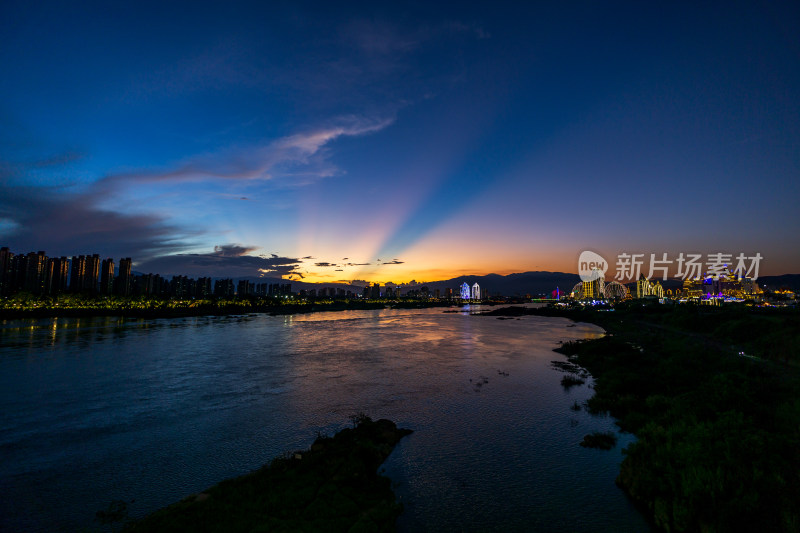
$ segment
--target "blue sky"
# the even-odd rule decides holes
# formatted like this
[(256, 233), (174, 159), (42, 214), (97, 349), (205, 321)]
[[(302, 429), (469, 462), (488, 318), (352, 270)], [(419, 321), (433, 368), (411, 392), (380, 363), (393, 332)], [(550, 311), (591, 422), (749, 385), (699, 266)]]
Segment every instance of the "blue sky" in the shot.
[(703, 4), (587, 3), (541, 5), (512, 2), (446, 4), (290, 2), (82, 4), (5, 2), (0, 11), (0, 243), (20, 252), (43, 249), (52, 255), (88, 253), (133, 257), (140, 269), (180, 275), (210, 267), (212, 275), (289, 275), (315, 281), (438, 279), (458, 274), (542, 270), (575, 271), (578, 253), (589, 248), (610, 257), (622, 252), (762, 253), (762, 273), (800, 272), (800, 251), (792, 242), (800, 227), (800, 30), (800, 7), (796, 2)]

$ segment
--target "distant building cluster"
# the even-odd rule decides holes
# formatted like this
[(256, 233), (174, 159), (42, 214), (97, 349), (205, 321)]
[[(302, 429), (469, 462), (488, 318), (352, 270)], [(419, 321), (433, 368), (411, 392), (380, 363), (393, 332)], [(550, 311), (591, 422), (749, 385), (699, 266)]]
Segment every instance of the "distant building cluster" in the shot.
[(1, 247), (0, 252), (0, 296), (9, 296), (23, 291), (36, 295), (55, 295), (68, 292), (75, 293), (84, 293), (130, 295), (133, 285), (131, 270), (132, 263), (131, 258), (120, 259), (119, 267), (115, 269), (115, 264), (112, 258), (101, 259), (99, 254), (49, 258), (44, 251), (16, 254), (10, 251), (8, 247)]
[(465, 283), (459, 289), (447, 288), (443, 291), (439, 288), (432, 290), (426, 285), (419, 286), (412, 282), (413, 286), (409, 288), (404, 288), (393, 283), (387, 283), (383, 285), (379, 283), (367, 284), (359, 293), (339, 287), (322, 287), (317, 289), (301, 290), (298, 295), (302, 298), (325, 298), (352, 299), (356, 298), (367, 299), (376, 299), (409, 298), (445, 300), (476, 300), (488, 299), (488, 291), (480, 288), (477, 282), (471, 286)]
[(476, 282), (471, 286), (465, 282), (460, 286), (460, 294), (462, 300), (476, 300), (485, 299), (480, 287), (478, 283)]
[[(600, 273), (595, 269), (592, 273), (593, 279), (576, 284), (573, 288), (569, 295), (570, 298), (580, 300), (597, 300), (601, 299), (614, 300), (624, 299), (630, 297), (627, 287), (615, 281), (606, 283)], [(557, 290), (556, 298), (560, 298), (560, 292)]]
[(310, 299), (358, 299), (411, 298), (474, 301), (486, 300), (490, 294), (477, 283), (463, 283), (460, 288), (434, 289), (411, 282), (411, 286), (402, 287), (393, 283), (372, 283), (356, 291), (340, 286), (305, 289), (293, 294), (291, 283), (260, 283), (245, 279), (234, 280), (230, 278), (216, 279), (209, 277), (192, 278), (179, 275), (167, 279), (158, 274), (133, 274), (131, 258), (122, 258), (117, 265), (112, 258), (101, 258), (98, 254), (67, 257), (48, 257), (44, 251), (16, 254), (3, 246), (0, 250), (0, 297), (6, 297), (23, 292), (36, 296), (55, 296), (61, 294), (69, 294), (187, 299), (226, 298), (287, 298), (293, 296)]
[(703, 304), (716, 305), (726, 301), (762, 300), (764, 292), (753, 279), (732, 274), (726, 267), (722, 272), (708, 273), (692, 278), (683, 280), (681, 288), (667, 289), (658, 280), (652, 281), (641, 274), (635, 285), (635, 291), (615, 281), (606, 283), (601, 275), (590, 281), (584, 281), (575, 285), (569, 294), (569, 298), (580, 301), (592, 301), (601, 300), (616, 301), (634, 298), (643, 299), (651, 299), (659, 301), (695, 302)]
[[(240, 297), (283, 297), (292, 295), (292, 288), (291, 283), (254, 283), (246, 279), (238, 281), (235, 294)], [(214, 296), (221, 297), (234, 297), (232, 279), (223, 279), (215, 281)]]
[(693, 279), (685, 279), (681, 290), (675, 295), (683, 299), (705, 300), (711, 303), (716, 303), (727, 300), (759, 299), (763, 297), (763, 291), (758, 285), (756, 281), (750, 278), (733, 276), (727, 269), (717, 277), (708, 275)]
[(99, 254), (49, 258), (44, 251), (16, 254), (10, 251), (8, 247), (1, 247), (0, 252), (0, 296), (5, 297), (24, 292), (39, 296), (53, 296), (64, 293), (100, 295), (168, 297), (183, 299), (216, 297), (220, 298), (243, 297), (281, 297), (292, 295), (290, 283), (254, 283), (241, 279), (235, 287), (233, 279), (218, 279), (212, 282), (211, 277), (190, 278), (186, 276), (172, 276), (171, 280), (156, 274), (132, 275), (132, 258), (121, 258), (117, 267), (112, 258), (101, 259)]

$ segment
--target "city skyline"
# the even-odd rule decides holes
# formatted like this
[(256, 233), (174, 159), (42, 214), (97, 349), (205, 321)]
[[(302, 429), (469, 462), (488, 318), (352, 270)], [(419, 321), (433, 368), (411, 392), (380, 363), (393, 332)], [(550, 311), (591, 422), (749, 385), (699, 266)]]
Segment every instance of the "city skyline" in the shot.
[(465, 4), (456, 12), (444, 6), (413, 4), (401, 6), (332, 6), (324, 3), (140, 5), (133, 7), (39, 5), (12, 2), (3, 6), (0, 97), (0, 244), (22, 252), (45, 250), (52, 256), (99, 253), (101, 257), (133, 257), (135, 270), (194, 276), (271, 277), (326, 283), (449, 279), (459, 275), (539, 271), (576, 272), (579, 252), (590, 249), (609, 259), (621, 253), (741, 253), (763, 256), (761, 276), (800, 272), (800, 251), (786, 239), (800, 230), (800, 160), (794, 147), (800, 145), (800, 7), (794, 2), (730, 6), (574, 5), (569, 7)]
[[(660, 282), (679, 283), (695, 297), (701, 294), (742, 299), (749, 295), (762, 295), (761, 282), (764, 288), (778, 293), (791, 292), (791, 286), (797, 283), (798, 274), (768, 277), (758, 277), (757, 261), (748, 268), (744, 262), (739, 266), (724, 264), (718, 256), (701, 271), (701, 263), (691, 264), (679, 257), (679, 269), (684, 271), (682, 275), (669, 277), (666, 266), (655, 267), (661, 274), (660, 278), (631, 267), (629, 258), (624, 258), (613, 279), (606, 279), (612, 271), (606, 270), (602, 261), (597, 267), (593, 261), (590, 273), (536, 272), (518, 273), (502, 276), (494, 274), (458, 276), (450, 279), (384, 283), (355, 280), (336, 282), (293, 282), (301, 287), (296, 291), (283, 278), (251, 277), (208, 276), (201, 271), (198, 276), (132, 271), (133, 258), (120, 258), (117, 266), (113, 258), (102, 258), (96, 254), (49, 257), (46, 251), (19, 253), (0, 245), (0, 297), (20, 296), (23, 300), (32, 296), (46, 298), (67, 294), (106, 298), (111, 296), (168, 298), (177, 300), (237, 297), (335, 297), (348, 299), (390, 297), (451, 298), (453, 294), (459, 294), (462, 300), (487, 300), (490, 292), (477, 281), (495, 283), (495, 297), (549, 295), (556, 299), (568, 294), (572, 298), (608, 299), (621, 298), (635, 290), (637, 297), (672, 295), (671, 289), (664, 290)], [(575, 279), (582, 279), (569, 291), (561, 291), (560, 285), (570, 286)]]
[[(5, 298), (13, 296), (22, 298), (39, 297), (44, 299), (69, 294), (81, 297), (152, 297), (178, 299), (250, 297), (262, 298), (271, 297), (337, 297), (350, 299), (365, 298), (399, 297), (404, 290), (403, 296), (440, 298), (440, 287), (429, 291), (426, 282), (394, 283), (372, 283), (357, 279), (347, 283), (299, 283), (306, 288), (292, 292), (292, 284), (279, 279), (245, 277), (241, 278), (219, 277), (201, 276), (197, 278), (179, 274), (170, 276), (157, 273), (144, 273), (132, 271), (132, 258), (121, 258), (116, 266), (113, 258), (103, 258), (96, 254), (49, 257), (45, 251), (17, 253), (4, 246), (0, 246), (0, 297)], [(461, 290), (461, 300), (488, 300), (488, 291), (481, 289), (479, 283), (474, 282), (471, 287), (464, 283)], [(451, 298), (454, 290), (451, 286), (446, 291)], [(463, 287), (467, 287), (466, 297)]]

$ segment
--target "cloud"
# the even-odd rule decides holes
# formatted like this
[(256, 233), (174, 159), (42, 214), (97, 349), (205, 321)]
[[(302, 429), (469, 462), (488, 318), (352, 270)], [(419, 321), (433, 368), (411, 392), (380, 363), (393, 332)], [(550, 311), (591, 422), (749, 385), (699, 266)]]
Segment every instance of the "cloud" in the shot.
[[(239, 257), (247, 254), (250, 252), (259, 249), (255, 247), (247, 247), (236, 244), (229, 244), (227, 245), (218, 245), (214, 247), (213, 255), (221, 257)], [(272, 254), (273, 259), (278, 255)]]
[(369, 118), (350, 115), (337, 118), (331, 124), (281, 138), (259, 145), (231, 148), (212, 154), (201, 154), (190, 157), (173, 168), (158, 170), (146, 170), (106, 175), (93, 186), (97, 194), (107, 194), (118, 188), (140, 184), (197, 182), (215, 180), (263, 181), (285, 178), (283, 185), (303, 185), (320, 178), (329, 177), (339, 173), (339, 169), (328, 161), (327, 145), (340, 137), (358, 136), (380, 131), (393, 123), (394, 118)]
[(44, 250), (50, 255), (67, 255), (93, 253), (114, 257), (147, 258), (183, 249), (196, 234), (169, 224), (164, 218), (151, 214), (125, 214), (101, 209), (95, 206), (94, 198), (84, 195), (57, 194), (56, 190), (39, 188), (10, 186), (0, 183), (0, 219), (6, 222), (0, 225), (0, 238), (4, 244), (21, 252)]
[(402, 264), (406, 263), (404, 261), (400, 261), (396, 259), (394, 259), (391, 261), (381, 263), (384, 265), (391, 265)]
[(338, 265), (328, 262), (319, 262), (315, 263), (315, 266), (320, 267), (333, 267), (338, 266)]
[(159, 273), (163, 275), (186, 275), (196, 277), (204, 276), (219, 277), (282, 277), (292, 275), (303, 277), (297, 270), (301, 263), (299, 259), (273, 255), (269, 257), (252, 255), (249, 253), (258, 249), (255, 247), (232, 244), (214, 246), (214, 251), (209, 253), (180, 253), (162, 256), (136, 265), (138, 271)]
[[(146, 186), (142, 191), (151, 191), (154, 183), (175, 184), (190, 181), (219, 180), (269, 180), (284, 178), (283, 182), (299, 185), (340, 172), (336, 167), (328, 162), (328, 144), (339, 138), (362, 135), (381, 130), (392, 123), (393, 118), (370, 119), (353, 115), (338, 117), (326, 125), (280, 138), (262, 145), (231, 149), (215, 154), (194, 156), (170, 169), (111, 174), (78, 191), (68, 185), (40, 186), (18, 185), (30, 181), (44, 168), (51, 174), (69, 174), (69, 166), (85, 156), (80, 152), (70, 152), (20, 161), (0, 157), (0, 238), (4, 244), (19, 249), (43, 249), (50, 254), (65, 255), (91, 252), (115, 257), (122, 256), (148, 262), (161, 255), (167, 256), (196, 246), (197, 239), (209, 230), (197, 227), (189, 229), (169, 223), (167, 214), (125, 212), (129, 202), (114, 210), (127, 196), (128, 189)], [(231, 250), (221, 249), (222, 257), (227, 257)]]
[(37, 187), (14, 185), (18, 178), (27, 178), (38, 169), (51, 168), (57, 171), (84, 157), (76, 151), (21, 161), (0, 160), (0, 241), (21, 253), (42, 249), (51, 256), (96, 253), (106, 256), (143, 258), (173, 252), (186, 247), (186, 241), (194, 237), (194, 233), (171, 225), (161, 216), (150, 214), (124, 214), (99, 208), (92, 194), (70, 194), (61, 187)]

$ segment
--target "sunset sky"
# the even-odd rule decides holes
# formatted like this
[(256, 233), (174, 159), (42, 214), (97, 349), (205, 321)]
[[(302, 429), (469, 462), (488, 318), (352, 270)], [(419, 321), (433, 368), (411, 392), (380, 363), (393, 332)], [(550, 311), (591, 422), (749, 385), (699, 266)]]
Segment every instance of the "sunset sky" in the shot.
[(387, 282), (444, 279), (458, 275), (546, 270), (576, 272), (579, 252), (591, 249), (612, 260), (620, 253), (761, 253), (761, 275), (800, 272), (800, 3), (504, 2), (445, 3), (207, 2), (4, 2), (0, 10), (0, 244), (18, 252), (44, 250), (50, 255), (92, 254), (134, 258), (134, 270), (166, 274), (284, 276), (311, 281), (364, 280)]

